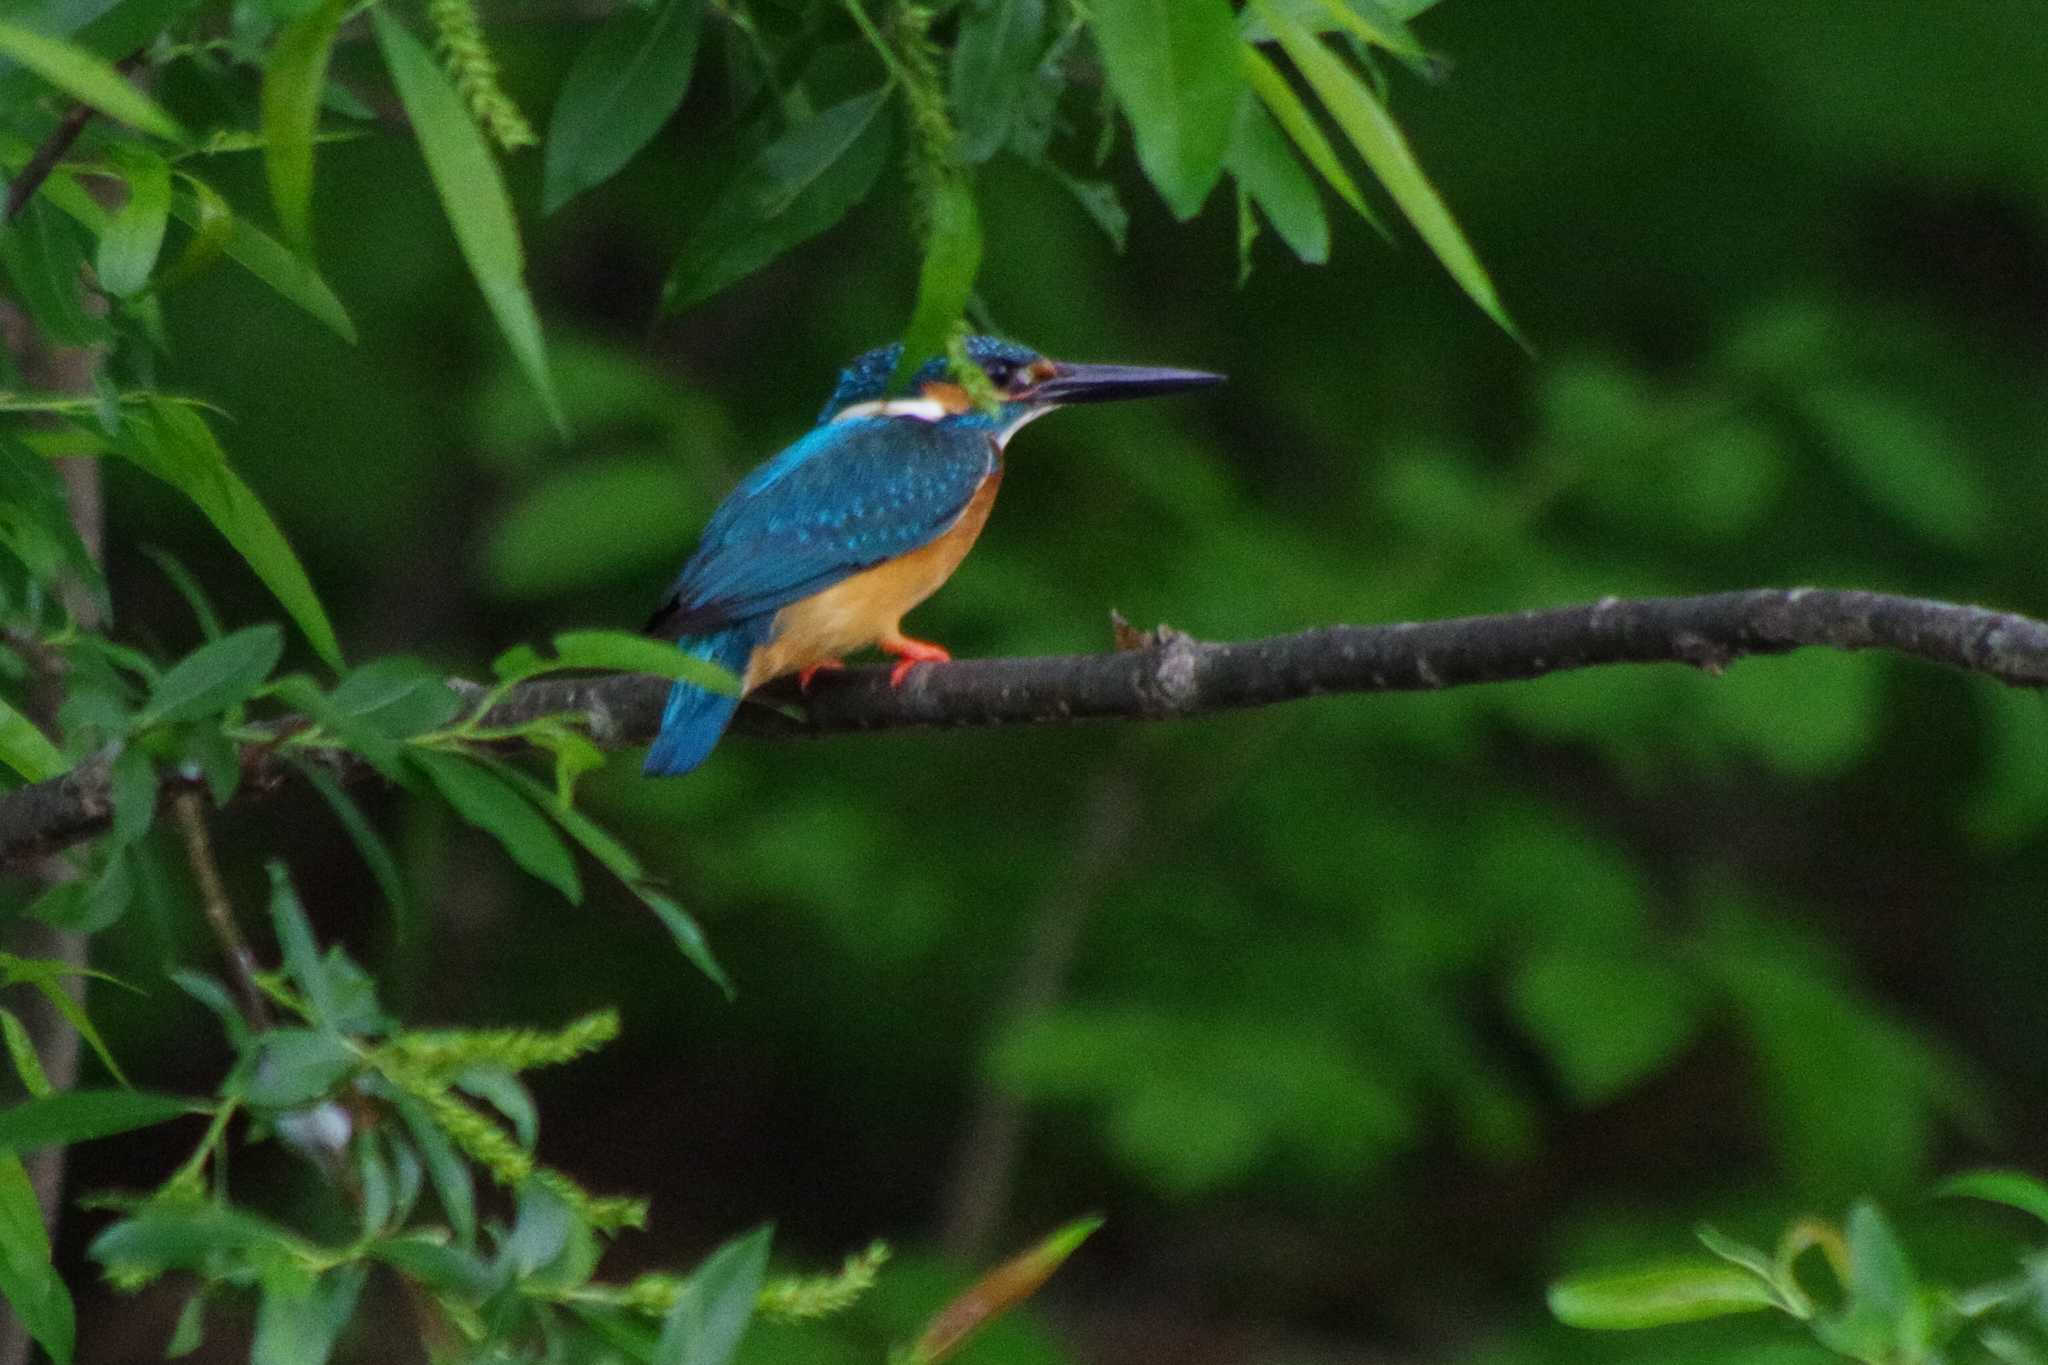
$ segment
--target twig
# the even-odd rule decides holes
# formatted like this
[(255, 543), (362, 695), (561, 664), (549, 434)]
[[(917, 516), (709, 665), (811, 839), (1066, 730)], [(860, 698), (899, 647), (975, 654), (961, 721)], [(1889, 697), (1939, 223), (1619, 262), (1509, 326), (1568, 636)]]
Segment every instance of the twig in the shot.
[(240, 931), (214, 857), (206, 821), (205, 798), (198, 790), (188, 788), (177, 792), (172, 801), (173, 814), (181, 830), (206, 919), (212, 929), (242, 998), (244, 1012), (252, 1027), (259, 1032), (271, 1027), (272, 1018), (267, 1000), (256, 979), (258, 963)]
[(36, 192), (78, 139), (96, 112), (92, 106), (81, 103), (73, 106), (34, 152), (9, 187), (4, 220), (11, 224), (24, 210)]
[[(97, 112), (92, 106), (81, 102), (74, 104), (34, 151), (8, 189), (4, 221), (10, 224), (22, 213), (34, 195), (82, 134)], [(116, 63), (116, 69), (124, 74), (133, 70), (142, 60), (139, 52)]]
[[(1845, 650), (1883, 649), (1977, 673), (2013, 686), (2048, 687), (2048, 621), (1971, 606), (1867, 592), (1799, 588), (1763, 589), (1695, 597), (1618, 600), (1515, 614), (1375, 626), (1333, 626), (1262, 640), (1215, 645), (1161, 627), (1138, 648), (1100, 655), (960, 661), (917, 668), (900, 688), (890, 687), (887, 667), (856, 668), (822, 679), (807, 698), (780, 684), (763, 699), (802, 707), (800, 720), (771, 707), (743, 707), (733, 726), (738, 733), (785, 739), (866, 730), (1069, 723), (1082, 720), (1174, 719), (1334, 694), (1413, 691), (1524, 680), (1601, 664), (1683, 663), (1716, 674), (1739, 658), (1814, 646)], [(668, 685), (656, 677), (536, 679), (513, 690), (486, 718), (492, 727), (509, 727), (546, 715), (566, 714), (607, 748), (644, 743), (655, 733)], [(90, 761), (71, 773), (0, 796), (0, 864), (69, 846), (104, 830), (112, 819), (106, 765)], [(245, 792), (283, 774), (280, 759), (245, 754)], [(478, 685), (456, 682), (458, 690), (480, 697)]]

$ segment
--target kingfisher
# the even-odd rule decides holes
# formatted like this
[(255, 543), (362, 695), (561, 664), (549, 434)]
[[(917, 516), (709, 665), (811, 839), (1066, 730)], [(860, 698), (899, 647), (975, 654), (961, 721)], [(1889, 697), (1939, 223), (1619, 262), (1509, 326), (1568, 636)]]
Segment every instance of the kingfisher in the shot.
[[(794, 672), (806, 691), (817, 671), (842, 667), (842, 656), (873, 644), (897, 659), (890, 683), (899, 687), (918, 665), (951, 659), (944, 647), (904, 635), (901, 618), (939, 588), (960, 565), (986, 523), (1003, 475), (1006, 442), (1028, 422), (1067, 404), (1153, 396), (1221, 383), (1224, 376), (1192, 370), (1057, 362), (1012, 342), (977, 335), (966, 342), (966, 356), (985, 376), (995, 401), (984, 406), (957, 382), (943, 356), (921, 364), (904, 393), (890, 394), (901, 345), (873, 349), (848, 364), (812, 430), (749, 473), (710, 517), (697, 548), (645, 629), (738, 676), (743, 694)], [(679, 681), (673, 687), (644, 769), (649, 775), (680, 775), (702, 764), (727, 727), (740, 698)]]

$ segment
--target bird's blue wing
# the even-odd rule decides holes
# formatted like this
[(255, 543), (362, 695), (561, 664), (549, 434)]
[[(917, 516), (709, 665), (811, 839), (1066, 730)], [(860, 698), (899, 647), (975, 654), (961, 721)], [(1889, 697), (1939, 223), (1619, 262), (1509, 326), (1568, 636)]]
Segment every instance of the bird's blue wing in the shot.
[(970, 425), (892, 418), (858, 418), (819, 427), (749, 474), (714, 513), (698, 546), (649, 629), (664, 635), (693, 635), (774, 611), (862, 570), (926, 545), (952, 525), (1000, 458), (989, 432)]

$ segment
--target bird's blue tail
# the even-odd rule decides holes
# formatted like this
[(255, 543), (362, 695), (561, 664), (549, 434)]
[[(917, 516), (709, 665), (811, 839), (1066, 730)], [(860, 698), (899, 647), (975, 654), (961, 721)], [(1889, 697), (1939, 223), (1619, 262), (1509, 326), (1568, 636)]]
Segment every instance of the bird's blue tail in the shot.
[[(649, 776), (683, 775), (701, 764), (710, 754), (730, 722), (740, 700), (737, 696), (710, 691), (687, 682), (677, 682), (672, 687), (657, 735), (642, 769)], [(753, 649), (760, 643), (763, 622), (742, 621), (712, 635), (684, 638), (677, 643), (686, 653), (720, 666), (739, 676), (744, 674)]]

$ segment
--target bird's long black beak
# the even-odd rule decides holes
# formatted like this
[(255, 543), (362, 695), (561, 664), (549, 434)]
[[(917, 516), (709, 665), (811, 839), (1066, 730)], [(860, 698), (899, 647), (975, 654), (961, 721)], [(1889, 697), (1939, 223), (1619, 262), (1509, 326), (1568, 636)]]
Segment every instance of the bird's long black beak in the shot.
[(1045, 403), (1082, 403), (1148, 397), (1221, 384), (1226, 376), (1209, 372), (1140, 366), (1057, 363), (1054, 376), (1038, 384), (1029, 397)]

